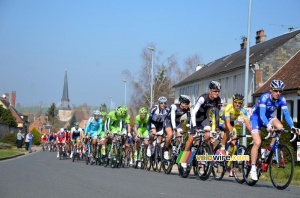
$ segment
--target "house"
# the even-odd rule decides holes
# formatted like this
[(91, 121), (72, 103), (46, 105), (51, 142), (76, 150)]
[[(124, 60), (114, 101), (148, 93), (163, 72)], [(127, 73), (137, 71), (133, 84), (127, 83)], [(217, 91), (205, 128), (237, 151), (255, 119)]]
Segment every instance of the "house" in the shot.
[[(270, 90), (270, 85), (271, 81), (275, 79), (279, 79), (283, 81), (285, 84), (285, 88), (283, 93), (282, 94), (287, 100), (289, 111), (290, 109), (290, 114), (293, 119), (294, 122), (297, 122), (300, 118), (300, 112), (298, 109), (300, 106), (300, 82), (299, 78), (300, 74), (300, 51), (298, 51), (298, 53), (294, 56), (280, 69), (270, 78), (257, 90), (256, 91), (253, 95), (255, 97), (255, 101), (258, 99), (261, 94)], [(281, 111), (280, 108), (277, 112), (277, 117), (281, 117)]]
[[(289, 64), (298, 65), (299, 67), (299, 61), (297, 57), (300, 50), (300, 30), (293, 31), (279, 36), (269, 40), (266, 40), (266, 36), (263, 29), (256, 32), (256, 45), (250, 47), (249, 60), (250, 65), (249, 66), (248, 92), (247, 96), (248, 102), (248, 107), (252, 106), (256, 99), (257, 98), (252, 95), (261, 93), (257, 91), (263, 86), (268, 86), (267, 81), (271, 80), (274, 75), (280, 73), (285, 70)], [(220, 58), (200, 67), (200, 69), (174, 86), (175, 92), (175, 97), (178, 101), (179, 95), (183, 94), (190, 95), (192, 99), (192, 103), (194, 103), (200, 95), (208, 91), (208, 85), (210, 81), (215, 80), (221, 83), (222, 88), (220, 95), (224, 104), (232, 102), (232, 95), (235, 93), (240, 93), (244, 95), (245, 79), (246, 45), (247, 38), (243, 38), (241, 45), (241, 49), (238, 51)], [(286, 96), (288, 101), (293, 101), (294, 106), (290, 110), (293, 116), (294, 121), (300, 120), (298, 109), (298, 105), (300, 98), (297, 92), (299, 88), (295, 85)], [(287, 78), (285, 83), (289, 85), (291, 81), (295, 81), (298, 79), (291, 78)], [(299, 70), (293, 68), (293, 71), (299, 73)]]
[(29, 122), (28, 121), (28, 116), (20, 113), (16, 110), (15, 106), (16, 102), (16, 92), (14, 91), (12, 91), (11, 96), (11, 102), (9, 102), (9, 93), (7, 92), (2, 96), (4, 97), (0, 97), (0, 105), (2, 105), (4, 109), (9, 109), (11, 113), (15, 119), (17, 124), (17, 129), (15, 130), (12, 131), (17, 132), (17, 130), (18, 129), (21, 129), (22, 132), (27, 133), (28, 131)]

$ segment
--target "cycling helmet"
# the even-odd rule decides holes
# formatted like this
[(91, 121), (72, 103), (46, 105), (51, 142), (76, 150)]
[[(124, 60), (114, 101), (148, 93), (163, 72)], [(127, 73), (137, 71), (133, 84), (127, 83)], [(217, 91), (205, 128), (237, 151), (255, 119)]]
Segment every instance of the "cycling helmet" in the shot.
[(107, 117), (107, 113), (104, 111), (103, 111), (99, 114), (103, 117)]
[(158, 103), (166, 103), (167, 102), (167, 98), (163, 96), (161, 96), (160, 98), (159, 96)]
[(79, 126), (79, 123), (77, 122), (75, 122), (74, 126)]
[(94, 110), (93, 113), (94, 116), (99, 116), (100, 115), (100, 111), (98, 110)]
[(189, 96), (185, 95), (180, 95), (179, 100), (180, 104), (181, 103), (189, 104), (191, 102), (191, 98)]
[(61, 133), (64, 132), (64, 128), (61, 128), (60, 131)]
[(209, 89), (215, 89), (220, 90), (221, 88), (221, 86), (219, 82), (215, 81), (211, 81), (209, 84)]
[(147, 109), (144, 107), (143, 107), (139, 109), (139, 114), (147, 114)]
[(117, 115), (120, 116), (124, 116), (127, 112), (128, 111), (126, 106), (119, 106), (116, 110)]
[(284, 81), (278, 80), (273, 80), (270, 85), (270, 86), (272, 89), (283, 90), (285, 86), (286, 85), (282, 82)]
[(233, 101), (243, 101), (244, 100), (244, 96), (240, 94), (237, 93), (233, 95)]

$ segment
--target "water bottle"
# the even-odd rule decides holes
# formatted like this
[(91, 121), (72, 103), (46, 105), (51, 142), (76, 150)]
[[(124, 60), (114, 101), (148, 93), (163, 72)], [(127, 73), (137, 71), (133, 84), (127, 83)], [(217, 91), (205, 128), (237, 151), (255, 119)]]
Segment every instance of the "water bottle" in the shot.
[(196, 147), (192, 146), (191, 149), (192, 152), (196, 151)]
[(261, 146), (261, 155), (262, 159), (265, 159), (267, 156), (266, 148), (263, 146)]

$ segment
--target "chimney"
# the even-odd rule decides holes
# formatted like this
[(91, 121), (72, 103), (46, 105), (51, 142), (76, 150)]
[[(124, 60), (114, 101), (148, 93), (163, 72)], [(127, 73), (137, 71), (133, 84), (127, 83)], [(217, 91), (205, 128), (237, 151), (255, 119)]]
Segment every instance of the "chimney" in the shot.
[(16, 92), (14, 91), (12, 91), (11, 98), (11, 107), (12, 105), (15, 109), (16, 96)]
[(256, 44), (261, 43), (265, 41), (266, 41), (266, 35), (264, 34), (264, 30), (260, 30), (256, 32), (256, 38), (255, 36), (256, 40)]
[(7, 92), (5, 92), (4, 96), (5, 94), (5, 98), (6, 102), (9, 102), (9, 93)]
[(263, 70), (259, 68), (259, 70), (258, 68), (255, 72), (255, 78), (256, 82), (255, 85), (256, 83), (255, 88), (257, 89), (261, 87), (263, 83), (262, 78)]
[(242, 37), (242, 43), (240, 45), (241, 49), (246, 49), (247, 45), (247, 37)]

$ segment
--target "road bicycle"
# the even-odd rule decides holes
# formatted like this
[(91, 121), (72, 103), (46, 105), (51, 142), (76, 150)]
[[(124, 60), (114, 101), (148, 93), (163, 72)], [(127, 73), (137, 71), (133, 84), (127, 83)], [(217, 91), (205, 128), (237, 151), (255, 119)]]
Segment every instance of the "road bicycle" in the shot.
[[(269, 173), (273, 186), (277, 189), (282, 190), (288, 187), (293, 177), (294, 173), (294, 159), (292, 153), (290, 149), (287, 145), (281, 144), (279, 140), (280, 134), (284, 132), (288, 132), (288, 130), (280, 129), (273, 129), (274, 135), (269, 132), (267, 136), (261, 140), (263, 141), (270, 138), (271, 139), (275, 138), (275, 142), (271, 149), (269, 153), (261, 144), (258, 150), (258, 154), (256, 163), (257, 171), (257, 178), (259, 179), (261, 175), (269, 169)], [(251, 151), (254, 144), (250, 144), (246, 149), (245, 154), (250, 156), (248, 161), (243, 162), (242, 166), (242, 170), (245, 181), (249, 186), (255, 185), (259, 180), (252, 180), (250, 176), (251, 164)], [(289, 141), (292, 142), (296, 139), (297, 135), (294, 133), (294, 137)]]
[(154, 162), (152, 166), (153, 171), (160, 172), (161, 172), (162, 166), (163, 154), (163, 150), (162, 148), (164, 147), (165, 139), (163, 135), (164, 131), (164, 129), (160, 129), (162, 130), (156, 132), (153, 144), (152, 146), (154, 146), (153, 154), (152, 154), (151, 158), (153, 161)]

